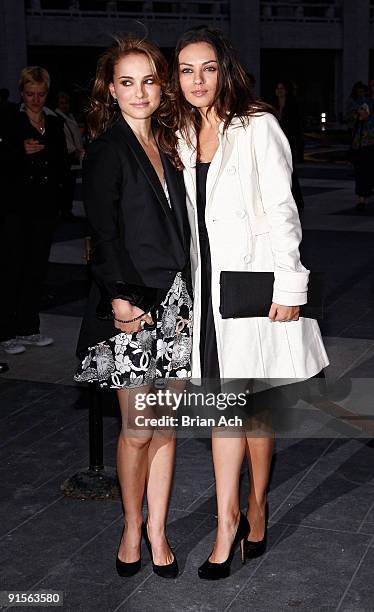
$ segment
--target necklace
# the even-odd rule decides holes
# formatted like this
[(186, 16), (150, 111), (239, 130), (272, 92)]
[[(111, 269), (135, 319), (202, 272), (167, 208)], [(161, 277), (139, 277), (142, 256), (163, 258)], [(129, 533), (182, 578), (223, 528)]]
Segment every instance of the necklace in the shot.
[(43, 118), (38, 122), (35, 121), (29, 117), (31, 123), (40, 131), (43, 136), (45, 132), (44, 120)]

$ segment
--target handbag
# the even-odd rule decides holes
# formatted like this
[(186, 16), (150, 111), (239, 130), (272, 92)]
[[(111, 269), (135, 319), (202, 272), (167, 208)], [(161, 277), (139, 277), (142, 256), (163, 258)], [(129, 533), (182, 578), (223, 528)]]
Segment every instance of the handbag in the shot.
[[(230, 271), (221, 271), (220, 278), (220, 312), (223, 319), (232, 318), (263, 317), (268, 317), (269, 312), (272, 301), (274, 281), (274, 272)], [(300, 316), (315, 319), (324, 319), (324, 276), (319, 273), (310, 273), (308, 287), (308, 303), (300, 307)]]

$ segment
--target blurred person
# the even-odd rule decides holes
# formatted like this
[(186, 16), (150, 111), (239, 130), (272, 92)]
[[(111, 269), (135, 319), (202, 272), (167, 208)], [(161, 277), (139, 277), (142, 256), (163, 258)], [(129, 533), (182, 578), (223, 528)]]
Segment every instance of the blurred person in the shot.
[(358, 199), (356, 203), (356, 210), (363, 213), (366, 209), (368, 198), (373, 194), (374, 180), (373, 176), (374, 160), (374, 98), (370, 97), (368, 86), (359, 81), (353, 85), (350, 97), (347, 106), (347, 110), (346, 121), (351, 130), (351, 145), (349, 158), (354, 168), (355, 180), (355, 192)]
[(357, 119), (356, 112), (357, 108), (360, 103), (365, 103), (369, 96), (369, 89), (367, 85), (361, 81), (358, 81), (353, 84), (352, 89), (345, 106), (345, 120), (349, 128), (353, 130)]
[[(178, 573), (177, 560), (168, 542), (165, 530), (173, 473), (176, 442), (173, 429), (146, 426), (142, 431), (134, 424), (137, 396), (147, 397), (161, 378), (178, 391), (183, 388), (190, 373), (192, 303), (187, 284), (189, 257), (189, 233), (183, 177), (160, 150), (158, 133), (163, 114), (170, 101), (166, 91), (167, 63), (158, 47), (147, 40), (129, 37), (117, 41), (99, 60), (93, 91), (88, 123), (92, 139), (83, 162), (83, 198), (92, 234), (91, 268), (93, 281), (76, 351), (82, 360), (75, 376), (76, 381), (97, 384), (102, 388), (116, 389), (121, 413), (122, 425), (117, 448), (117, 468), (124, 510), (124, 522), (116, 560), (116, 570), (121, 577), (129, 577), (139, 571), (142, 533), (149, 549), (154, 572), (162, 578), (175, 578)], [(142, 505), (145, 492), (147, 497), (148, 517), (143, 525)], [(144, 414), (157, 416), (150, 408)]]
[(64, 120), (64, 129), (68, 154), (66, 160), (65, 173), (61, 191), (61, 204), (60, 206), (61, 218), (66, 221), (71, 221), (75, 220), (72, 210), (76, 180), (76, 171), (73, 167), (80, 164), (84, 153), (83, 141), (80, 128), (74, 116), (70, 110), (70, 96), (66, 93), (60, 92), (57, 97), (57, 106), (55, 110), (56, 114)]
[(0, 107), (1, 111), (7, 110), (14, 111), (17, 107), (17, 106), (14, 102), (10, 102), (9, 99), (10, 94), (9, 89), (5, 88), (1, 88), (0, 91)]
[(294, 161), (303, 162), (303, 126), (301, 110), (295, 95), (295, 85), (290, 81), (282, 80), (277, 83), (275, 90), (276, 102), (276, 107), (279, 113), (279, 118), (280, 124), (284, 132), (288, 139)]
[(15, 120), (13, 133), (11, 137), (11, 147), (14, 152), (17, 173), (14, 185), (17, 189), (17, 196), (10, 200), (11, 214), (6, 218), (15, 220), (13, 231), (9, 231), (9, 238), (12, 242), (15, 260), (14, 289), (0, 305), (0, 318), (3, 325), (7, 328), (10, 339), (4, 341), (0, 344), (6, 352), (14, 354), (23, 352), (26, 345), (44, 347), (53, 343), (53, 338), (41, 334), (39, 313), (43, 284), (46, 274), (50, 248), (58, 211), (59, 193), (67, 151), (62, 120), (54, 115), (45, 113), (43, 109), (50, 85), (50, 76), (46, 70), (38, 66), (31, 66), (22, 70), (19, 83), (19, 88), (23, 105)]
[(278, 111), (278, 116), (280, 124), (289, 142), (293, 161), (292, 186), (292, 193), (296, 203), (299, 213), (304, 209), (304, 201), (297, 173), (295, 166), (296, 162), (304, 162), (304, 148), (302, 118), (299, 106), (294, 92), (295, 88), (293, 84), (289, 81), (284, 80), (278, 82), (275, 89), (276, 102), (275, 106)]

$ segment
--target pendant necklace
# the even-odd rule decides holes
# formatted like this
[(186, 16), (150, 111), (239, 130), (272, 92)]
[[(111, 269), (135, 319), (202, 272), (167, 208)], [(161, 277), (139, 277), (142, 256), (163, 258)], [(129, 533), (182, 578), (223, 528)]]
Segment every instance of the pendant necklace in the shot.
[(42, 135), (44, 135), (45, 131), (45, 126), (42, 125), (43, 121), (43, 119), (39, 122), (34, 121), (33, 119), (29, 118), (31, 122)]

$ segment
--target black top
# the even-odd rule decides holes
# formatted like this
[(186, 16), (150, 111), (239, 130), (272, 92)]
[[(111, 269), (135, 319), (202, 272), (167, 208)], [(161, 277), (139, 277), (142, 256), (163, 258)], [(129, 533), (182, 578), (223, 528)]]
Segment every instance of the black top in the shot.
[(64, 175), (67, 154), (66, 141), (64, 133), (64, 124), (63, 120), (52, 115), (44, 115), (45, 127), (44, 135), (31, 124), (26, 112), (20, 112), (19, 122), (20, 126), (20, 133), (19, 137), (22, 142), (27, 139), (33, 139), (45, 146), (41, 152), (30, 155), (25, 153), (23, 155), (23, 167), (24, 179), (27, 188), (31, 187), (48, 186), (52, 189), (56, 188), (62, 180)]
[(206, 197), (206, 184), (208, 171), (210, 166), (210, 162), (202, 163), (204, 162), (199, 162), (196, 166), (196, 176), (197, 198), (197, 204), (198, 226), (200, 240), (208, 240), (208, 238), (205, 221)]
[(201, 377), (211, 379), (219, 379), (220, 375), (217, 351), (215, 327), (212, 307), (211, 286), (211, 261), (209, 241), (205, 221), (206, 199), (206, 184), (208, 171), (210, 166), (210, 162), (204, 163), (200, 162), (196, 166), (197, 206), (199, 238), (201, 259), (201, 322), (199, 346), (201, 369)]
[(165, 155), (160, 152), (171, 203), (170, 207), (158, 176), (144, 150), (126, 121), (121, 117), (113, 126), (89, 145), (83, 164), (83, 197), (92, 237), (92, 252), (91, 269), (94, 282), (78, 345), (79, 352), (114, 335), (113, 321), (100, 320), (96, 316), (111, 310), (111, 299), (126, 296), (129, 283), (141, 287), (169, 290), (177, 273), (187, 268), (189, 260), (189, 228), (185, 200), (185, 191), (182, 173), (177, 171)]
[[(42, 135), (30, 122), (26, 112), (20, 111), (18, 106), (12, 105), (8, 110), (0, 108), (0, 137), (1, 183), (3, 192), (9, 190), (12, 195), (11, 199), (5, 196), (1, 206), (1, 210), (19, 210), (23, 213), (38, 214), (56, 213), (57, 204), (56, 192), (64, 176), (67, 153), (63, 120), (52, 115), (45, 115), (45, 131)], [(24, 146), (24, 139), (36, 139), (46, 147), (39, 153), (30, 155), (25, 153)]]

